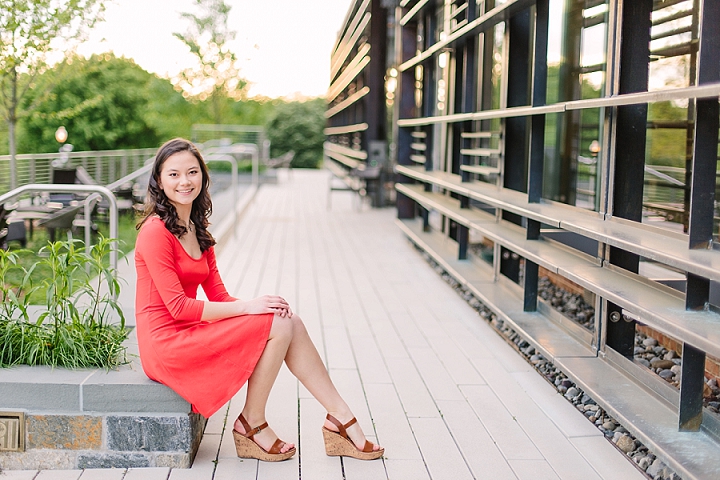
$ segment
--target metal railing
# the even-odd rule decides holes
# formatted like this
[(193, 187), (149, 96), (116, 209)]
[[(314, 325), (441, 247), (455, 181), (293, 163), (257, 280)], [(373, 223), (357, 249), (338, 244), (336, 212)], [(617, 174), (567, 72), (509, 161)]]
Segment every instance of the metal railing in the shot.
[[(16, 171), (17, 185), (50, 183), (52, 179), (53, 162), (63, 162), (65, 168), (82, 166), (99, 184), (109, 184), (137, 170), (143, 166), (147, 158), (155, 156), (156, 148), (140, 149), (46, 153), (26, 154), (16, 155)], [(2, 155), (0, 159), (0, 191), (8, 191), (12, 188), (10, 184), (10, 155)]]
[[(117, 202), (115, 196), (109, 188), (98, 185), (90, 185), (28, 184), (17, 188), (0, 196), (0, 204), (13, 201), (28, 193), (36, 193), (40, 192), (51, 193), (83, 193), (98, 194), (103, 196), (108, 200), (109, 206), (109, 232), (110, 238), (118, 239), (118, 213)], [(85, 219), (87, 223), (85, 227), (85, 247), (88, 252), (90, 248), (89, 241), (90, 213), (91, 209), (89, 205), (96, 199), (92, 195), (84, 200), (85, 204)], [(110, 252), (110, 264), (115, 272), (117, 269), (118, 256), (117, 243), (114, 241), (115, 245)]]

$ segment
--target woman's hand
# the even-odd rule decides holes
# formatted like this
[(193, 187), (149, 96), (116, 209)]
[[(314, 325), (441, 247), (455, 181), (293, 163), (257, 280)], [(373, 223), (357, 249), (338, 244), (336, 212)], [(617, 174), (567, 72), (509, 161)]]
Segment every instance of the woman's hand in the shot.
[(293, 313), (287, 301), (282, 297), (275, 295), (263, 295), (263, 296), (244, 302), (243, 309), (245, 314), (254, 314), (275, 313), (282, 317), (292, 317)]

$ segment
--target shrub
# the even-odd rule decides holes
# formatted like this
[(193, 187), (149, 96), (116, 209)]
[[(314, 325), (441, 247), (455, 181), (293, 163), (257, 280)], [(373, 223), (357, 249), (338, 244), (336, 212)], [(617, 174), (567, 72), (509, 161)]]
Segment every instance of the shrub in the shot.
[[(122, 310), (116, 301), (120, 288), (113, 269), (107, 266), (105, 261), (114, 240), (102, 237), (87, 254), (79, 240), (50, 242), (38, 252), (43, 258), (28, 269), (17, 265), (18, 252), (0, 251), (0, 299), (3, 305), (0, 309), (0, 366), (5, 367), (19, 364), (60, 366), (70, 368), (115, 367), (126, 362), (124, 342), (128, 334)], [(44, 310), (35, 321), (28, 316), (28, 297), (37, 288), (33, 284), (33, 271), (40, 264), (48, 266), (51, 274), (41, 281), (46, 291)], [(23, 282), (15, 288), (9, 287), (5, 279), (10, 272), (20, 268), (23, 273)], [(114, 312), (119, 316), (119, 324), (114, 324), (109, 321)]]

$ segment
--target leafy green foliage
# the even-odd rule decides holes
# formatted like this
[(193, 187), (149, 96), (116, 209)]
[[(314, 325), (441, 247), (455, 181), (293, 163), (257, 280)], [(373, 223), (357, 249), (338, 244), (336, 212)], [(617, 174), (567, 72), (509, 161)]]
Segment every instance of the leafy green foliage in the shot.
[[(52, 242), (41, 249), (40, 254), (45, 257), (25, 272), (23, 284), (13, 290), (4, 280), (10, 270), (19, 268), (17, 261), (17, 253), (0, 251), (0, 293), (4, 304), (0, 312), (0, 366), (4, 367), (19, 364), (60, 366), (73, 368), (96, 367), (110, 368), (125, 362), (125, 348), (122, 344), (128, 333), (122, 311), (115, 299), (119, 293), (119, 284), (106, 260), (114, 240), (101, 237), (88, 254), (79, 241)], [(50, 268), (50, 275), (41, 279), (46, 292), (45, 310), (34, 321), (29, 318), (27, 306), (35, 265), (42, 265)], [(113, 313), (120, 319), (119, 324), (108, 322)]]
[[(19, 254), (25, 251), (13, 251), (0, 249), (0, 319), (6, 319), (20, 317), (26, 321), (29, 319), (27, 309), (30, 296), (33, 291), (31, 279), (31, 275), (34, 269), (34, 265), (29, 269), (25, 269), (19, 262)], [(21, 279), (15, 287), (12, 287), (11, 278), (15, 272), (19, 273)]]
[[(166, 138), (178, 135), (175, 129), (182, 130), (183, 108), (187, 104), (166, 80), (162, 80), (144, 70), (131, 60), (116, 57), (111, 54), (93, 55), (90, 59), (75, 57), (68, 59), (62, 69), (56, 69), (46, 75), (59, 77), (47, 97), (39, 103), (34, 113), (23, 124), (23, 132), (20, 139), (21, 150), (31, 152), (58, 150), (54, 134), (58, 126), (64, 125), (69, 133), (69, 140), (76, 150), (111, 150), (119, 147), (130, 148), (155, 147)], [(29, 95), (27, 101), (32, 103), (36, 100), (33, 95)], [(174, 112), (182, 114), (175, 117)]]
[[(173, 86), (170, 81), (147, 72), (130, 60), (103, 53), (88, 59), (73, 57), (66, 63), (46, 72), (42, 80), (55, 85), (39, 103), (34, 114), (20, 123), (18, 151), (22, 153), (49, 152), (57, 151), (58, 145), (53, 135), (59, 125), (64, 125), (69, 133), (69, 143), (73, 144), (75, 150), (87, 150), (155, 147), (167, 139), (179, 136), (190, 138), (193, 123), (213, 123), (212, 103), (208, 102), (193, 102), (186, 99)], [(218, 100), (224, 102), (225, 120), (230, 124), (261, 125), (265, 123), (278, 103), (267, 100), (248, 100), (238, 101), (225, 97)], [(31, 94), (25, 101), (34, 102), (36, 98)]]
[(324, 112), (326, 107), (324, 99), (319, 98), (304, 102), (292, 102), (279, 104), (275, 110), (273, 115), (266, 127), (268, 137), (271, 142), (271, 156), (276, 157), (292, 150), (295, 154), (292, 164), (292, 168), (317, 168), (322, 157), (323, 145), (325, 137), (323, 132), (325, 124)]
[[(647, 130), (646, 163), (650, 165), (659, 165), (685, 168), (688, 130), (684, 128), (652, 128)], [(657, 102), (648, 104), (648, 117), (650, 121), (683, 124), (688, 118), (688, 111), (687, 107), (677, 105), (673, 102)]]
[(228, 114), (229, 100), (238, 100), (243, 99), (247, 82), (240, 77), (238, 58), (228, 45), (234, 38), (237, 33), (228, 28), (228, 17), (231, 7), (223, 0), (195, 0), (194, 4), (199, 13), (182, 13), (182, 18), (191, 21), (186, 33), (173, 33), (177, 38), (187, 45), (196, 60), (196, 65), (182, 71), (173, 81), (182, 91), (185, 98), (202, 101), (209, 101), (213, 122), (220, 125)]
[[(15, 169), (15, 127), (19, 119), (30, 113), (52, 85), (38, 78), (47, 68), (47, 55), (63, 43), (57, 40), (64, 40), (66, 49), (71, 39), (80, 39), (101, 18), (104, 8), (104, 0), (67, 0), (60, 2), (53, 0), (0, 0), (0, 114), (8, 124), (8, 140), (11, 159), (11, 186), (16, 186)], [(23, 98), (31, 92), (37, 102), (25, 102)]]

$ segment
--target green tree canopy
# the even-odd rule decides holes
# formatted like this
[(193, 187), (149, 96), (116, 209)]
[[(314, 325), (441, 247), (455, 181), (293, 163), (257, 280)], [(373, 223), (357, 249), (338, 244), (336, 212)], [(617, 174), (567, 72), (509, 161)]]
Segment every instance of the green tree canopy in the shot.
[[(8, 139), (11, 158), (11, 187), (16, 186), (15, 157), (15, 127), (18, 120), (31, 112), (42, 99), (42, 94), (49, 86), (39, 81), (37, 77), (47, 69), (48, 54), (60, 48), (67, 50), (70, 40), (79, 38), (93, 26), (101, 17), (104, 7), (104, 0), (0, 0), (0, 113), (8, 125)], [(23, 102), (24, 97), (33, 91), (34, 102)]]
[(322, 159), (323, 145), (325, 138), (323, 131), (325, 123), (324, 113), (326, 108), (325, 99), (318, 98), (311, 101), (282, 103), (277, 106), (272, 117), (268, 123), (266, 129), (268, 137), (271, 142), (271, 156), (276, 157), (292, 150), (296, 153), (291, 165), (296, 168), (316, 168)]
[(190, 25), (185, 33), (174, 33), (176, 37), (186, 44), (196, 59), (196, 65), (184, 70), (173, 81), (187, 99), (210, 102), (214, 123), (221, 124), (228, 113), (229, 101), (244, 99), (247, 82), (240, 77), (239, 64), (236, 54), (231, 50), (229, 44), (235, 38), (236, 32), (228, 28), (228, 17), (231, 7), (223, 0), (195, 0), (195, 5), (199, 13), (182, 13), (182, 17), (190, 21)]
[[(69, 58), (65, 67), (47, 74), (59, 76), (50, 92), (38, 105), (32, 115), (23, 122), (21, 141), (22, 150), (29, 152), (54, 151), (59, 147), (54, 138), (54, 131), (63, 124), (69, 132), (68, 142), (77, 150), (101, 150), (125, 148), (155, 147), (165, 139), (189, 133), (192, 113), (189, 105), (167, 80), (160, 79), (144, 70), (131, 60), (116, 57), (111, 54), (93, 55), (90, 59), (78, 57)], [(35, 101), (34, 95), (28, 95), (27, 102)]]

